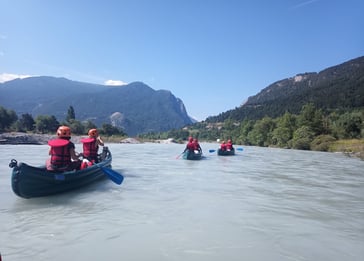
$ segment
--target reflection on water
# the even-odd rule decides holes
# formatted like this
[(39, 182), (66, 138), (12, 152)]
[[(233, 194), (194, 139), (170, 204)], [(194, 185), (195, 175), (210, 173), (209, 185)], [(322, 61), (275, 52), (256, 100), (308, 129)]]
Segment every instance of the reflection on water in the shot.
[(11, 191), (9, 162), (12, 158), (36, 165), (42, 165), (47, 155), (47, 146), (1, 146), (0, 183), (0, 251), (4, 260), (75, 260), (122, 260), (309, 260), (362, 260), (364, 235), (364, 162), (336, 154), (289, 150), (247, 147), (232, 157), (220, 157), (213, 153), (209, 153), (209, 149), (216, 149), (217, 144), (201, 144), (206, 157), (200, 161), (188, 161), (175, 158), (184, 150), (184, 145), (150, 144), (131, 145), (127, 144), (109, 144), (113, 156), (113, 169), (125, 175), (121, 187), (106, 179), (83, 189), (60, 195), (26, 200), (19, 198)]

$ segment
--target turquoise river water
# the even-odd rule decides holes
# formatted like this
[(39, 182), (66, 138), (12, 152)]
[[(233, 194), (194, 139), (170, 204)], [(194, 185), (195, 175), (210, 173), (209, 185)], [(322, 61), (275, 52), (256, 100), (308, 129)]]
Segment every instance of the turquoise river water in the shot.
[(33, 165), (42, 165), (47, 157), (48, 145), (0, 145), (0, 251), (3, 261), (43, 260), (62, 261), (66, 260), (89, 261), (103, 260), (208, 261), (234, 260), (307, 261), (321, 260), (340, 261), (362, 261), (364, 256), (364, 161), (354, 158), (349, 158), (341, 154), (253, 147), (245, 147), (234, 156), (222, 157), (208, 151), (217, 148), (217, 144), (201, 143), (205, 157), (200, 161), (187, 161), (176, 157), (185, 149), (183, 144), (108, 144), (113, 156), (113, 169), (124, 175), (124, 182), (119, 186), (106, 179), (79, 190), (59, 195), (41, 198), (23, 199), (16, 196), (11, 189), (11, 169), (7, 166), (12, 158)]

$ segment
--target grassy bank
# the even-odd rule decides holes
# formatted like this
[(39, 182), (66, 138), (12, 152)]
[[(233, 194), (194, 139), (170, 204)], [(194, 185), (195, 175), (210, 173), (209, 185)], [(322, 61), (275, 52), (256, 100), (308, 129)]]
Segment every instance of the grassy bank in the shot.
[(349, 156), (353, 156), (358, 157), (364, 160), (364, 139), (351, 139), (349, 140), (339, 140), (334, 142), (330, 144), (329, 151), (332, 152), (342, 152), (347, 155)]

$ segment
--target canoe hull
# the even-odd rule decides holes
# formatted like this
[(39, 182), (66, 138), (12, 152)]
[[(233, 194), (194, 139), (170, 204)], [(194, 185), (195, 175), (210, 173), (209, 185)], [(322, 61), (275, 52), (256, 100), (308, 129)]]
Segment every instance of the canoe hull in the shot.
[(218, 149), (217, 154), (220, 156), (230, 156), (235, 155), (235, 150), (234, 148), (228, 151), (226, 150), (224, 151), (220, 149)]
[(91, 166), (82, 170), (76, 170), (64, 172), (55, 172), (47, 171), (45, 167), (35, 167), (21, 162), (16, 164), (13, 168), (11, 182), (13, 192), (20, 197), (25, 198), (40, 197), (52, 195), (76, 189), (90, 184), (98, 180), (104, 179), (106, 176), (101, 169), (101, 167), (111, 167), (112, 157), (108, 149), (104, 160), (97, 164)]
[(200, 160), (202, 157), (202, 152), (191, 151), (187, 150), (187, 151), (183, 153), (183, 159), (190, 160)]

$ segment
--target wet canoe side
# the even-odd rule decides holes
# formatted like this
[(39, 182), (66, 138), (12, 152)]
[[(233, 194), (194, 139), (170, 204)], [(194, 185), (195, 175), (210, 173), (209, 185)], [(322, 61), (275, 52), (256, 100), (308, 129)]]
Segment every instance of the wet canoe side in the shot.
[(190, 160), (200, 160), (202, 157), (202, 152), (195, 153), (197, 152), (187, 150), (187, 151), (183, 153), (183, 159)]
[(224, 151), (219, 148), (217, 152), (218, 155), (221, 156), (228, 156), (235, 155), (235, 150), (233, 147), (233, 149), (228, 151), (226, 150)]
[(99, 163), (91, 166), (82, 170), (76, 170), (64, 172), (57, 172), (47, 171), (45, 167), (34, 167), (22, 162), (14, 164), (12, 173), (11, 184), (14, 193), (20, 197), (27, 198), (47, 196), (72, 190), (85, 186), (106, 177), (101, 168), (102, 167), (111, 167), (112, 155), (108, 150), (105, 159)]

